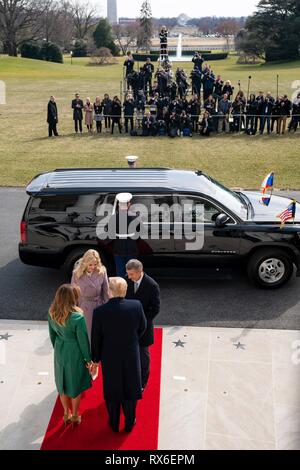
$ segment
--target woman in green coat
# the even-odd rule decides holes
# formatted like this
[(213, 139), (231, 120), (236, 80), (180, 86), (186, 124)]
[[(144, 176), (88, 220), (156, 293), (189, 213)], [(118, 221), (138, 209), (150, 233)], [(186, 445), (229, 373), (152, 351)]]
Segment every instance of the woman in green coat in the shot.
[(90, 372), (92, 365), (90, 348), (85, 319), (81, 310), (77, 307), (79, 295), (78, 288), (68, 285), (62, 285), (58, 290), (49, 311), (48, 319), (50, 339), (54, 348), (54, 358), (55, 380), (56, 384), (64, 410), (64, 424), (80, 424), (82, 418), (78, 414), (82, 392), (83, 392), (91, 387), (91, 379)]

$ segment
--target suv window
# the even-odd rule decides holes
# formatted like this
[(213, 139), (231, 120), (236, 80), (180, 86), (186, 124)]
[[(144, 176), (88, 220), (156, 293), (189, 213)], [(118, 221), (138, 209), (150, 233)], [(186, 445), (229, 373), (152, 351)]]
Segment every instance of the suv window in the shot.
[[(181, 196), (180, 199), (180, 203), (182, 208), (183, 214), (186, 214), (187, 219), (192, 217), (193, 223), (214, 223), (217, 217), (222, 211), (211, 202), (205, 199), (185, 196)], [(203, 205), (204, 207), (204, 216), (203, 213)], [(231, 224), (233, 221), (231, 218)]]
[[(170, 211), (174, 203), (173, 196), (169, 195), (134, 195), (132, 201), (132, 206), (137, 204), (145, 207), (145, 211), (141, 211), (140, 215), (141, 221), (145, 223), (150, 223), (167, 222), (173, 221), (173, 217), (172, 212), (170, 215)], [(160, 209), (157, 209), (159, 205)]]
[(95, 222), (95, 211), (99, 198), (104, 198), (98, 194), (89, 194), (87, 195), (61, 195), (38, 197), (33, 198), (29, 214), (29, 220), (32, 222), (52, 222), (81, 224)]

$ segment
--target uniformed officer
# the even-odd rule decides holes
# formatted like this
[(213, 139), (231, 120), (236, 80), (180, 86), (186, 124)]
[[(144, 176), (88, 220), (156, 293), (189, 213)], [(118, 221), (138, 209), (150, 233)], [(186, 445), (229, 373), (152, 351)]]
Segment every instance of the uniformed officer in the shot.
[(136, 168), (137, 166), (137, 161), (139, 157), (135, 156), (127, 156), (126, 159), (128, 163), (129, 168)]
[(137, 234), (133, 231), (129, 232), (130, 224), (137, 218), (129, 213), (130, 205), (133, 196), (129, 193), (119, 193), (116, 197), (118, 205), (116, 214), (111, 217), (116, 219), (110, 222), (114, 223), (115, 233), (115, 237), (113, 245), (113, 251), (116, 267), (117, 276), (125, 278), (126, 276), (126, 263), (135, 257), (137, 257), (139, 252), (137, 240), (132, 238)]

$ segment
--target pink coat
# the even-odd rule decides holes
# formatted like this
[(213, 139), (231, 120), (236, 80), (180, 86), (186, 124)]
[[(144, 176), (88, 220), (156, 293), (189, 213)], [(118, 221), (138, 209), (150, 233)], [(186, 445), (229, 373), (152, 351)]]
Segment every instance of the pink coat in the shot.
[(95, 308), (105, 303), (109, 300), (108, 285), (108, 278), (106, 272), (99, 274), (97, 272), (93, 272), (91, 276), (84, 274), (79, 280), (73, 272), (71, 283), (80, 287), (81, 293), (79, 304), (79, 306), (83, 311), (85, 316), (88, 333), (91, 339), (91, 333), (93, 316), (93, 312)]

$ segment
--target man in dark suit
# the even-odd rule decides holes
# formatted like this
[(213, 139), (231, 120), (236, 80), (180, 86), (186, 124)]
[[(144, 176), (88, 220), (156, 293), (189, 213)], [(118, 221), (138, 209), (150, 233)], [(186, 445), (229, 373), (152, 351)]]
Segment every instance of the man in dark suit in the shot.
[(94, 310), (91, 340), (93, 362), (97, 365), (101, 360), (102, 368), (104, 396), (109, 416), (110, 426), (114, 432), (119, 432), (119, 423), (121, 406), (125, 417), (125, 431), (130, 433), (136, 421), (136, 402), (142, 398), (141, 367), (139, 353), (139, 341), (146, 329), (146, 320), (141, 303), (136, 300), (125, 300), (127, 284), (123, 278), (110, 278), (109, 287), (111, 299), (106, 303)]
[(158, 285), (151, 277), (144, 273), (143, 266), (141, 262), (137, 260), (132, 260), (127, 263), (126, 268), (128, 279), (128, 288), (126, 298), (139, 300), (142, 304), (147, 321), (147, 328), (140, 340), (140, 355), (142, 374), (142, 388), (145, 389), (150, 375), (150, 359), (149, 346), (154, 345), (154, 332), (153, 319), (159, 314), (160, 308), (160, 290)]
[(48, 129), (49, 137), (51, 137), (54, 133), (54, 136), (58, 136), (57, 128), (58, 120), (58, 114), (57, 107), (54, 96), (51, 96), (49, 102), (48, 101), (47, 116)]
[(81, 134), (82, 132), (83, 111), (84, 106), (83, 102), (80, 98), (80, 96), (77, 92), (74, 100), (72, 100), (73, 118), (75, 126), (75, 132), (78, 133), (78, 126)]

